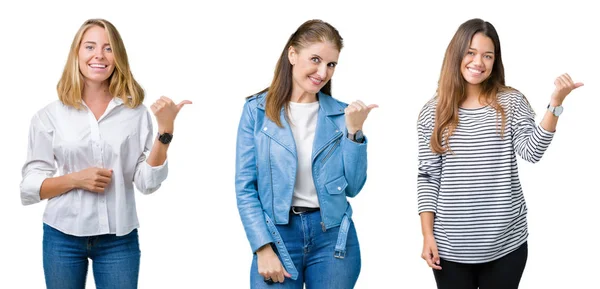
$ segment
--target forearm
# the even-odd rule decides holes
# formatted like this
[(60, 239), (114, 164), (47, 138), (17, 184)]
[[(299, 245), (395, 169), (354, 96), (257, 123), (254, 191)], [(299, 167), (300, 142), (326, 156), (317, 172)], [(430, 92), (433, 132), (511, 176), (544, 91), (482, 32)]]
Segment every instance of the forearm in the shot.
[(40, 188), (40, 199), (49, 199), (65, 193), (76, 188), (75, 180), (71, 174), (67, 174), (62, 176), (49, 178), (45, 179), (42, 184)]
[(422, 233), (423, 237), (432, 237), (433, 235), (434, 213), (432, 212), (424, 212), (420, 213), (420, 214)]
[[(540, 124), (542, 128), (543, 128), (547, 131), (551, 132), (555, 132), (558, 120), (558, 117), (553, 114), (553, 113), (547, 110), (546, 111), (542, 120)], [(552, 101), (551, 100), (550, 105), (555, 107), (558, 106), (562, 105), (562, 103), (557, 101)]]
[[(156, 137), (149, 155), (146, 161), (150, 166), (154, 167), (163, 165), (167, 157), (167, 152), (170, 144), (164, 144), (158, 140), (158, 137)], [(173, 133), (173, 126), (164, 128), (159, 126), (159, 133)]]

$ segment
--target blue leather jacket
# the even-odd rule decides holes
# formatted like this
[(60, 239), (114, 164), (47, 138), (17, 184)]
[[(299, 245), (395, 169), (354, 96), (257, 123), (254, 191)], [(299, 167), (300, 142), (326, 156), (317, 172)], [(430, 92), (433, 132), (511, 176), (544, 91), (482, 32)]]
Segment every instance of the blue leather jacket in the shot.
[[(290, 127), (284, 116), (286, 110), (282, 109), (280, 117), (283, 127), (279, 127), (266, 116), (265, 109), (266, 92), (247, 99), (244, 107), (238, 130), (236, 156), (236, 185), (237, 203), (242, 222), (253, 252), (268, 243), (280, 241), (274, 225), (288, 224), (295, 182), (297, 166), (297, 159), (295, 143)], [(348, 222), (343, 222), (344, 216), (351, 217), (351, 209), (346, 197), (354, 197), (360, 192), (366, 180), (367, 160), (367, 140), (360, 144), (347, 139), (345, 123), (344, 110), (347, 105), (323, 93), (318, 93), (319, 104), (320, 104), (313, 146), (312, 161), (312, 173), (321, 210), (322, 228), (326, 230)]]

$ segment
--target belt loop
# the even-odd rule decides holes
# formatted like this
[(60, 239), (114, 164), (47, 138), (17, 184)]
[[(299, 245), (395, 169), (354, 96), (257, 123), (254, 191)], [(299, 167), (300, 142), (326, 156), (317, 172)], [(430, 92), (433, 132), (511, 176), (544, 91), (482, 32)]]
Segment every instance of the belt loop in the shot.
[(291, 279), (296, 280), (299, 274), (286, 248), (282, 238), (277, 229), (275, 225), (271, 220), (269, 216), (265, 212), (264, 214), (267, 226), (273, 238), (274, 242), (286, 271), (292, 275)]

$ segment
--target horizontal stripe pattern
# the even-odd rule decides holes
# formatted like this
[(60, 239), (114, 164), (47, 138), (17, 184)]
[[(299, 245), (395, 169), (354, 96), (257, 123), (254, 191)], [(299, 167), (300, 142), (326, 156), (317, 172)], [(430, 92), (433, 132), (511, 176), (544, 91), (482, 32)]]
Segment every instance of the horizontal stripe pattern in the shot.
[(540, 160), (555, 134), (547, 131), (534, 122), (534, 113), (524, 96), (517, 91), (498, 93), (498, 100), (506, 112), (506, 123), (504, 135), (500, 135), (500, 117), (491, 106), (474, 109), (459, 109), (459, 124), (449, 141), (452, 153), (436, 154), (430, 150), (430, 140), (434, 125), (436, 98), (430, 100), (422, 109), (418, 122), (419, 159), (417, 183), (418, 199), (418, 212), (435, 212), (434, 231), (440, 257), (450, 261), (471, 264), (488, 262), (502, 257), (515, 250), (527, 240), (527, 209), (518, 175), (516, 155), (530, 162), (534, 163)]

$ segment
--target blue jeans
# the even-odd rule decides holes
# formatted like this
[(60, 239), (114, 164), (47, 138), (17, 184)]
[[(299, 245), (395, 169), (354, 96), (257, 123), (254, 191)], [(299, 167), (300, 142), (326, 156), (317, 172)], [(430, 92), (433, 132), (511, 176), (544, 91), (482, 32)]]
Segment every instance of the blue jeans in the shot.
[[(360, 249), (354, 224), (351, 223), (348, 233), (345, 258), (341, 259), (334, 257), (334, 253), (338, 235), (339, 227), (329, 229), (325, 232), (322, 232), (320, 211), (307, 213), (291, 214), (289, 225), (276, 225), (293, 262), (299, 273), (297, 280), (286, 278), (283, 283), (275, 283), (270, 285), (264, 282), (264, 278), (258, 273), (257, 256), (254, 255), (251, 268), (250, 281), (252, 289), (263, 288), (293, 288), (302, 289), (305, 283), (307, 289), (348, 289), (353, 288), (358, 278), (361, 267)], [(276, 247), (272, 246), (276, 253)]]
[(112, 234), (84, 237), (79, 237), (66, 234), (45, 224), (43, 225), (43, 264), (47, 289), (84, 289), (85, 285), (88, 267), (88, 258), (92, 260), (94, 279), (98, 289), (118, 288), (122, 289), (137, 288), (140, 262), (140, 254), (137, 229), (124, 236), (118, 237)]

